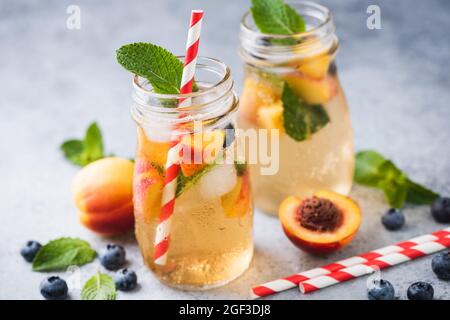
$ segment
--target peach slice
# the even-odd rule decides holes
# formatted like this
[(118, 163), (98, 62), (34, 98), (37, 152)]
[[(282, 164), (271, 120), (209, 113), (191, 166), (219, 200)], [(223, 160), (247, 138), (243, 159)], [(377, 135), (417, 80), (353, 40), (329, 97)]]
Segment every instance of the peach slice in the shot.
[(327, 74), (331, 60), (330, 56), (327, 54), (323, 55), (320, 55), (307, 60), (301, 62), (301, 64), (298, 68), (299, 71), (305, 75), (315, 79), (321, 79)]
[(361, 218), (361, 214), (359, 206), (351, 199), (342, 195), (329, 191), (319, 191), (313, 197), (304, 199), (294, 196), (287, 197), (281, 204), (279, 210), (279, 218), (285, 233), (290, 240), (298, 247), (311, 253), (329, 253), (337, 250), (345, 246), (352, 240), (360, 226)]
[(233, 218), (237, 217), (241, 217), (248, 213), (251, 204), (250, 193), (250, 182), (248, 170), (247, 169), (242, 176), (238, 176), (236, 185), (230, 192), (226, 194), (221, 197), (221, 203), (227, 217)]
[(154, 216), (158, 214), (161, 203), (163, 184), (163, 177), (156, 167), (154, 167), (151, 162), (141, 158), (136, 158), (135, 171), (133, 182), (133, 199), (135, 206), (135, 217), (138, 219), (143, 218), (145, 222), (150, 222)]
[(269, 105), (263, 106), (258, 109), (257, 114), (257, 123), (260, 128), (271, 129), (278, 129), (283, 130), (283, 105), (281, 100), (277, 100), (277, 101)]
[(147, 138), (145, 132), (142, 128), (138, 128), (138, 147), (137, 154), (144, 157), (152, 163), (156, 164), (161, 167), (164, 167), (167, 159), (167, 153), (170, 147), (170, 143), (164, 142), (153, 141)]
[(257, 113), (258, 108), (262, 106), (271, 104), (280, 98), (281, 94), (281, 90), (267, 80), (251, 77), (247, 77), (244, 83), (243, 90), (241, 96), (240, 95), (239, 109), (242, 116), (251, 121), (254, 121)]
[(334, 78), (330, 76), (326, 76), (322, 79), (315, 79), (302, 74), (299, 72), (292, 72), (284, 76), (285, 80), (298, 96), (305, 102), (309, 104), (322, 104), (327, 102), (333, 97), (337, 94), (337, 87), (336, 82)]
[(223, 147), (225, 137), (225, 133), (221, 130), (213, 130), (215, 131), (203, 132), (183, 136), (181, 140), (182, 152), (182, 157), (180, 166), (183, 174), (186, 177), (191, 176), (201, 171), (207, 164), (211, 163), (216, 159)]

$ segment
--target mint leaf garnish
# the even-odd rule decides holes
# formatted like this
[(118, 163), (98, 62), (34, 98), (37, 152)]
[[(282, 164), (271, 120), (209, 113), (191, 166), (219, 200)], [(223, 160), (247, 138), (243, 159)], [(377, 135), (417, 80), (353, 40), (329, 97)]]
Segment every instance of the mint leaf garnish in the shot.
[(126, 44), (116, 51), (117, 61), (126, 69), (148, 80), (157, 93), (171, 94), (175, 94), (179, 93), (183, 66), (182, 62), (175, 56), (164, 48), (150, 43), (141, 43)]
[(388, 202), (392, 207), (399, 208), (403, 207), (406, 202), (413, 204), (430, 204), (440, 195), (409, 179), (405, 173), (403, 172), (391, 161), (375, 151), (368, 150), (359, 152), (356, 154), (356, 165), (354, 179), (357, 183), (371, 187), (377, 188), (383, 190)]
[(286, 4), (285, 4), (283, 0), (252, 0), (252, 5), (251, 12), (255, 23), (261, 32), (269, 34), (289, 35), (291, 34), (304, 32), (306, 30), (306, 26), (304, 20), (293, 8)]
[(176, 197), (178, 197), (186, 190), (198, 182), (198, 180), (213, 168), (216, 164), (215, 162), (208, 164), (200, 171), (193, 175), (188, 177), (184, 176), (181, 170), (180, 171), (177, 180)]
[(326, 125), (330, 120), (328, 115), (323, 106), (318, 104), (312, 105), (308, 105), (298, 98), (292, 89), (285, 83), (282, 95), (283, 109), (283, 122), (286, 133), (292, 138), (297, 141), (302, 141), (307, 139), (314, 133), (318, 131)]
[(63, 270), (72, 265), (80, 266), (92, 261), (96, 257), (96, 252), (91, 248), (89, 243), (83, 240), (75, 238), (60, 238), (50, 242), (42, 247), (37, 253), (32, 265), (33, 271), (46, 271)]
[(116, 291), (115, 284), (113, 280), (109, 275), (98, 272), (87, 281), (83, 287), (81, 293), (81, 300), (116, 300)]
[(80, 166), (84, 166), (92, 162), (104, 157), (104, 151), (102, 135), (98, 126), (94, 121), (88, 128), (86, 132), (85, 136), (83, 140), (72, 139), (64, 142), (60, 147), (66, 158), (71, 162), (75, 164)]

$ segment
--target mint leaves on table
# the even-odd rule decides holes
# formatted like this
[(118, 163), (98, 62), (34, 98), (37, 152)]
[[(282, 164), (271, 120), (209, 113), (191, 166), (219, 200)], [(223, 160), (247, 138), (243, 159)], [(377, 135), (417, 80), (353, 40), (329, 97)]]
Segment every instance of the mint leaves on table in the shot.
[(104, 149), (102, 135), (98, 126), (94, 121), (88, 128), (86, 132), (85, 136), (83, 140), (72, 139), (64, 142), (60, 147), (66, 158), (73, 163), (80, 166), (84, 166), (92, 162), (104, 157)]
[(76, 238), (59, 238), (48, 243), (40, 249), (33, 260), (32, 267), (33, 271), (46, 271), (63, 270), (72, 265), (80, 266), (92, 261), (96, 257), (96, 252), (91, 247), (89, 243), (83, 240)]
[(368, 150), (359, 152), (356, 154), (355, 182), (360, 184), (380, 189), (383, 191), (390, 205), (396, 208), (401, 208), (405, 203), (418, 204), (431, 204), (439, 195), (423, 186), (409, 179), (406, 174), (399, 169), (393, 162), (385, 158), (380, 154), (375, 151)]
[(283, 110), (283, 123), (286, 133), (292, 138), (297, 141), (302, 141), (307, 139), (314, 133), (318, 131), (326, 125), (330, 120), (328, 115), (323, 106), (319, 104), (311, 105), (305, 103), (296, 96), (295, 92), (291, 89), (287, 83), (285, 83), (282, 94)]
[(303, 18), (291, 7), (282, 0), (252, 0), (252, 5), (251, 12), (255, 23), (261, 32), (269, 34), (289, 35), (291, 34), (304, 32), (307, 29)]
[(116, 300), (116, 290), (114, 281), (109, 275), (98, 272), (87, 281), (83, 287), (81, 293), (81, 300)]

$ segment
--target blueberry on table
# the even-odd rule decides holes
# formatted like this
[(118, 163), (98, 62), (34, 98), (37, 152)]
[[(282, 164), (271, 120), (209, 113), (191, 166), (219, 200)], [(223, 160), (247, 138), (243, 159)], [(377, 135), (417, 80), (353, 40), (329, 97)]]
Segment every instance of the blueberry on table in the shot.
[(386, 280), (374, 280), (373, 282), (373, 286), (372, 288), (368, 290), (368, 299), (371, 300), (393, 300), (395, 297), (395, 292), (394, 288), (390, 282)]
[(437, 222), (444, 223), (450, 223), (450, 198), (448, 197), (438, 197), (433, 203), (431, 206), (431, 211), (432, 215)]
[(57, 276), (52, 276), (43, 280), (40, 285), (40, 291), (43, 297), (48, 300), (63, 300), (67, 298), (68, 294), (68, 287), (66, 281)]
[(434, 256), (432, 260), (432, 269), (439, 279), (446, 280), (450, 280), (450, 251), (445, 251), (447, 252), (442, 252)]
[(36, 241), (28, 241), (25, 245), (20, 251), (20, 253), (24, 259), (28, 262), (32, 262), (37, 253), (41, 247), (42, 247), (40, 243)]
[(401, 210), (395, 208), (391, 208), (383, 215), (382, 219), (382, 223), (385, 227), (387, 229), (393, 231), (400, 229), (405, 223), (405, 218)]
[(225, 137), (224, 141), (223, 146), (224, 149), (228, 147), (234, 142), (235, 138), (235, 129), (233, 125), (231, 123), (227, 125), (224, 130), (225, 130)]
[(408, 288), (407, 292), (407, 296), (409, 300), (432, 300), (434, 296), (434, 290), (431, 284), (430, 284), (426, 282), (417, 282), (413, 284)]
[(125, 263), (125, 258), (126, 254), (124, 249), (122, 246), (115, 244), (108, 244), (105, 249), (102, 250), (99, 255), (101, 264), (107, 269), (110, 270), (116, 270), (122, 267)]
[(137, 283), (137, 276), (135, 272), (126, 268), (121, 270), (120, 270), (115, 274), (114, 279), (117, 290), (126, 291), (130, 291), (134, 289), (136, 287)]

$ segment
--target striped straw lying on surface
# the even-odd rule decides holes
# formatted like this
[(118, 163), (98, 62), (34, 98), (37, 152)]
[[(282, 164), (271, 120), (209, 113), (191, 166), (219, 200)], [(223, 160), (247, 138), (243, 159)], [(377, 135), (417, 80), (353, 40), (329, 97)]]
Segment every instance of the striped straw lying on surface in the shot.
[(302, 282), (321, 276), (329, 274), (351, 266), (368, 262), (375, 259), (389, 254), (403, 251), (417, 245), (437, 240), (446, 236), (450, 235), (450, 227), (435, 232), (417, 237), (372, 251), (358, 255), (317, 268), (312, 269), (283, 278), (272, 281), (256, 286), (251, 289), (251, 297), (254, 299), (259, 298), (287, 290), (298, 286)]
[(393, 253), (383, 256), (377, 258), (367, 262), (354, 265), (350, 267), (339, 270), (330, 274), (314, 278), (300, 283), (299, 288), (302, 293), (309, 293), (340, 283), (373, 273), (379, 270), (393, 266), (422, 257), (445, 249), (450, 247), (450, 235), (436, 240), (424, 243), (411, 247), (400, 252)]

